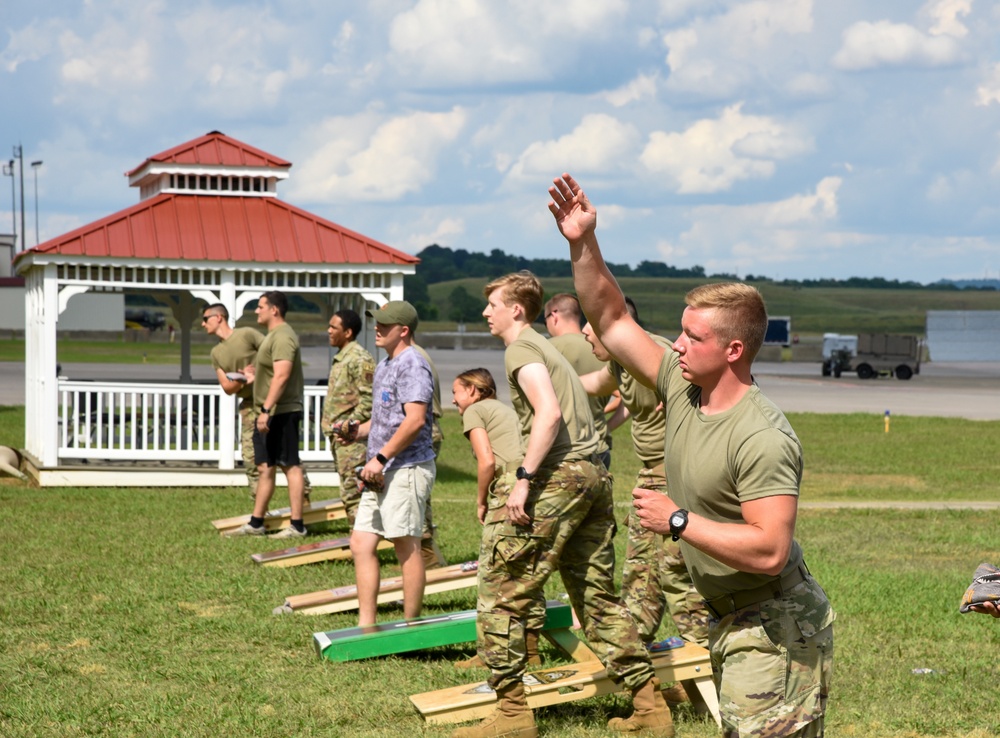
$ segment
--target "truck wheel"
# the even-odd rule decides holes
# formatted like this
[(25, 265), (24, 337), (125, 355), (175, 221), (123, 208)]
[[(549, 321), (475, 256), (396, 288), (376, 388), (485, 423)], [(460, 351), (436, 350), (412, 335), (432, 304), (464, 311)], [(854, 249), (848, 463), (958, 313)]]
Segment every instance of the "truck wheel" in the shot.
[(895, 370), (895, 375), (897, 379), (902, 380), (908, 380), (912, 378), (913, 373), (910, 367), (906, 365), (898, 365)]
[(835, 378), (840, 378), (842, 373), (842, 369), (840, 365), (838, 363), (833, 369), (833, 374)]
[(822, 372), (822, 376), (827, 377), (831, 375), (831, 371), (830, 362), (823, 362), (821, 372)]
[(857, 374), (860, 379), (869, 379), (875, 377), (875, 372), (873, 368), (866, 363), (861, 363), (857, 368)]

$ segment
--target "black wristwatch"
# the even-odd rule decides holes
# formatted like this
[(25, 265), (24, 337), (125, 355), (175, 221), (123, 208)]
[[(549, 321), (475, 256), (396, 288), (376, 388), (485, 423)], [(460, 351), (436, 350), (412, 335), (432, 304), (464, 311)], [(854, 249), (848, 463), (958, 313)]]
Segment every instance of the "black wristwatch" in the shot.
[(383, 465), (383, 467), (387, 465), (389, 459), (380, 452), (375, 455), (376, 460)]
[(535, 475), (534, 473), (530, 473), (522, 466), (517, 468), (515, 475), (517, 480), (527, 480), (529, 481), (533, 479)]
[(261, 406), (261, 414), (270, 414), (271, 409), (265, 406)]
[(678, 541), (680, 536), (688, 525), (688, 511), (684, 509), (679, 509), (670, 515), (669, 522), (671, 536), (673, 541)]

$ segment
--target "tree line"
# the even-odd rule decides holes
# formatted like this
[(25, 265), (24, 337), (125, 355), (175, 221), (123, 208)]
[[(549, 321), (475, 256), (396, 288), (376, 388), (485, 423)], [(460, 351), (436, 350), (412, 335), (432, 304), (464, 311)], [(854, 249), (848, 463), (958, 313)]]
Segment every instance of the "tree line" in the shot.
[[(534, 259), (508, 254), (497, 248), (485, 253), (449, 248), (432, 243), (416, 255), (421, 259), (414, 275), (405, 277), (404, 288), (407, 299), (413, 303), (421, 316), (428, 320), (446, 319), (457, 322), (477, 321), (485, 303), (479, 294), (471, 295), (464, 286), (458, 285), (449, 293), (447, 316), (431, 300), (427, 286), (438, 283), (472, 278), (486, 281), (526, 268), (540, 278), (565, 277), (571, 275), (571, 262), (567, 259), (540, 258)], [(965, 286), (944, 280), (925, 285), (917, 282), (879, 277), (853, 277), (846, 279), (786, 279), (777, 281), (763, 275), (748, 274), (743, 277), (727, 273), (708, 274), (700, 264), (689, 268), (675, 267), (662, 262), (645, 260), (634, 266), (608, 262), (608, 266), (617, 277), (676, 278), (696, 278), (757, 283), (772, 283), (801, 288), (840, 288), (960, 290)], [(976, 289), (997, 289), (989, 286), (970, 286)]]

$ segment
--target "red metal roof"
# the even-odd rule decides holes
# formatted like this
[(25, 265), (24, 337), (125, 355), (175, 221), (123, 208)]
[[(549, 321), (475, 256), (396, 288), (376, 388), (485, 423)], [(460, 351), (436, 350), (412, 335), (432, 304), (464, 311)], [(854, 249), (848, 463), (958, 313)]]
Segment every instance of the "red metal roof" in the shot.
[(417, 264), (419, 259), (272, 197), (249, 197), (216, 195), (160, 194), (18, 254), (15, 263), (27, 253), (171, 260), (325, 264)]
[(261, 167), (288, 168), (292, 166), (290, 162), (253, 147), (216, 131), (212, 132), (152, 156), (125, 175), (130, 177), (152, 162), (165, 163), (224, 166), (235, 167)]

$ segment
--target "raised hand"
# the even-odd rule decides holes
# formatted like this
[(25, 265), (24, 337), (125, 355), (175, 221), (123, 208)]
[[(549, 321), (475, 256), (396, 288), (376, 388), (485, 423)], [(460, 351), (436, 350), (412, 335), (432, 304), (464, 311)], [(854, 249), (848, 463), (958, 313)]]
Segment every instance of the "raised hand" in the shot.
[(561, 233), (571, 243), (579, 240), (596, 229), (597, 212), (577, 182), (568, 174), (564, 173), (561, 177), (553, 180), (553, 186), (547, 189), (552, 200), (548, 206), (555, 219)]

